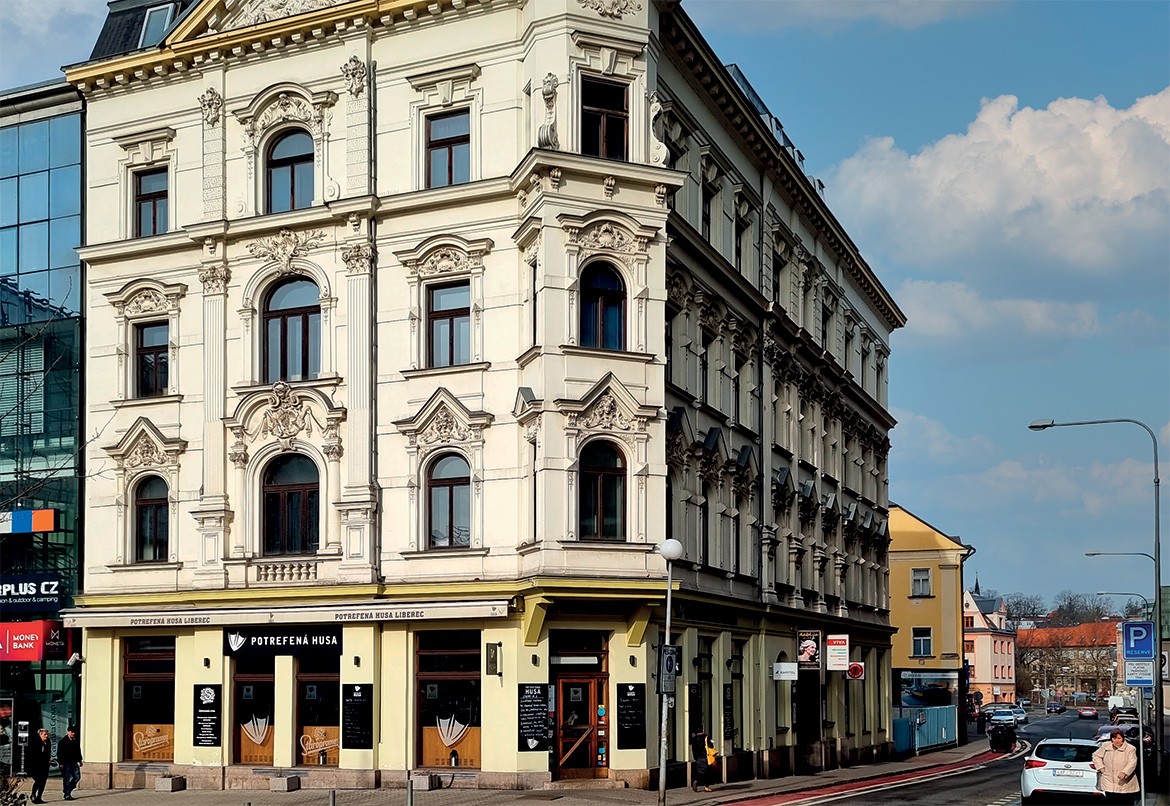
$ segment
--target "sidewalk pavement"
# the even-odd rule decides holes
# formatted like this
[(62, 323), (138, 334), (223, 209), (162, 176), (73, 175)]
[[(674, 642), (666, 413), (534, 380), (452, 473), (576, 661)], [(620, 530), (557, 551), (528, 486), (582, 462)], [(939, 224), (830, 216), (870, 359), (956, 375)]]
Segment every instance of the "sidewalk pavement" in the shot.
[[(770, 796), (781, 796), (821, 788), (894, 776), (928, 775), (944, 767), (965, 762), (988, 752), (986, 742), (977, 739), (969, 744), (936, 751), (902, 760), (876, 763), (826, 771), (813, 775), (795, 775), (777, 779), (744, 781), (716, 786), (713, 792), (695, 792), (688, 788), (668, 790), (668, 806), (718, 806)], [(536, 790), (441, 789), (414, 793), (414, 806), (533, 806), (542, 801), (559, 801), (558, 806), (656, 806), (658, 792), (633, 789), (572, 787)], [(77, 791), (74, 798), (92, 806), (244, 806), (329, 806), (329, 790), (316, 789), (285, 793), (234, 790), (226, 791), (191, 790), (175, 793), (161, 793), (149, 790)], [(336, 790), (335, 806), (406, 806), (405, 789), (379, 789), (375, 790)], [(46, 802), (61, 802), (60, 781), (50, 780)], [(1159, 806), (1170, 806), (1170, 799), (1161, 794), (1155, 802)]]

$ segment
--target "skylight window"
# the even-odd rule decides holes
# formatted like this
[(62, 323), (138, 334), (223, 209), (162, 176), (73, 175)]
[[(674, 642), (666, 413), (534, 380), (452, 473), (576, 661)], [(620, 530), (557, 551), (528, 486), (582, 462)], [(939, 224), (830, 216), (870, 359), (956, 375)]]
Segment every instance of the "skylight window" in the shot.
[(161, 42), (171, 22), (174, 9), (173, 4), (167, 4), (148, 9), (146, 14), (138, 47), (147, 47), (155, 45)]

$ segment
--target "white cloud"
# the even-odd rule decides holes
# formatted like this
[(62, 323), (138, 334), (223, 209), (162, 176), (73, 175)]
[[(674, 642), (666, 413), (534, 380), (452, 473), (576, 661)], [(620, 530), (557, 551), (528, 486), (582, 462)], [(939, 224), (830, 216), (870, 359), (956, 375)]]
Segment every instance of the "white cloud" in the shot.
[(891, 263), (942, 273), (948, 272), (998, 283), (1008, 275), (1019, 284), (1043, 285), (1074, 275), (1102, 280), (1130, 271), (1157, 272), (1163, 282), (1168, 248), (1166, 234), (1170, 213), (1170, 89), (1136, 101), (1129, 109), (1113, 109), (1105, 99), (1058, 99), (1044, 109), (1020, 108), (1015, 96), (987, 99), (965, 133), (948, 136), (912, 155), (898, 148), (890, 137), (869, 140), (858, 153), (841, 163), (831, 178), (832, 203), (862, 243), (885, 254)]
[(957, 340), (968, 341), (981, 339), (993, 334), (1000, 339), (1018, 337), (1060, 339), (1078, 339), (1098, 336), (1101, 331), (1097, 308), (1093, 303), (1071, 303), (1013, 298), (995, 299), (985, 297), (964, 283), (953, 281), (908, 280), (902, 283), (895, 292), (895, 297), (908, 316), (907, 336), (919, 341)]
[(993, 454), (995, 450), (993, 443), (981, 435), (959, 437), (949, 431), (941, 422), (913, 412), (895, 409), (893, 413), (898, 423), (891, 436), (893, 445), (892, 449), (898, 456), (899, 461), (925, 461), (934, 464), (948, 464), (984, 458)]
[(106, 15), (108, 5), (102, 0), (0, 0), (0, 24), (4, 31), (4, 49), (0, 61), (0, 87), (11, 88), (62, 76), (59, 66), (80, 62), (88, 58)]
[(802, 28), (823, 31), (839, 30), (854, 22), (874, 20), (891, 27), (902, 29), (913, 29), (950, 19), (981, 13), (993, 7), (1000, 0), (952, 0), (945, 2), (933, 0), (782, 0), (686, 0), (683, 7), (705, 29), (720, 27), (758, 34), (784, 29)]

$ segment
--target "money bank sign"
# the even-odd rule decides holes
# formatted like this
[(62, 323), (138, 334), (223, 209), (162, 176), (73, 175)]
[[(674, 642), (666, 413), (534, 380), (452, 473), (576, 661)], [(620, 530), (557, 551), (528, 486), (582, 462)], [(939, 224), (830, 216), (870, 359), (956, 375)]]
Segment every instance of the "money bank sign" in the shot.
[(37, 661), (63, 657), (68, 645), (62, 623), (58, 621), (31, 621), (27, 622), (0, 622), (0, 661)]

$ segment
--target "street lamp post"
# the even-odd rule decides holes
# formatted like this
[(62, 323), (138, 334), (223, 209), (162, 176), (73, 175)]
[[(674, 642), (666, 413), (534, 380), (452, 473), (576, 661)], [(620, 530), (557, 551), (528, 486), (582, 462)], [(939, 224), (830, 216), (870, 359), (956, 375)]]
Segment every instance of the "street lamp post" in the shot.
[[(671, 654), (667, 648), (671, 646), (672, 588), (672, 570), (673, 562), (681, 558), (685, 552), (681, 542), (673, 538), (668, 538), (659, 545), (659, 552), (666, 561), (667, 575), (667, 583), (665, 599), (665, 633), (660, 645), (660, 659), (664, 659)], [(669, 696), (662, 682), (662, 661), (659, 665), (660, 710), (659, 774), (658, 787), (658, 806), (666, 806), (666, 774), (668, 711)]]
[(1157, 652), (1154, 690), (1156, 733), (1155, 737), (1156, 769), (1160, 784), (1164, 764), (1162, 754), (1164, 743), (1164, 695), (1161, 677), (1162, 616), (1160, 518), (1160, 478), (1157, 436), (1149, 426), (1141, 421), (1129, 418), (1113, 418), (1100, 420), (1057, 422), (1050, 420), (1035, 420), (1029, 426), (1030, 430), (1041, 431), (1054, 427), (1087, 426), (1121, 423), (1133, 424), (1143, 429), (1151, 438), (1153, 450), (1154, 522), (1154, 553), (1152, 558), (1155, 566), (1155, 590), (1153, 619), (1155, 627)]

